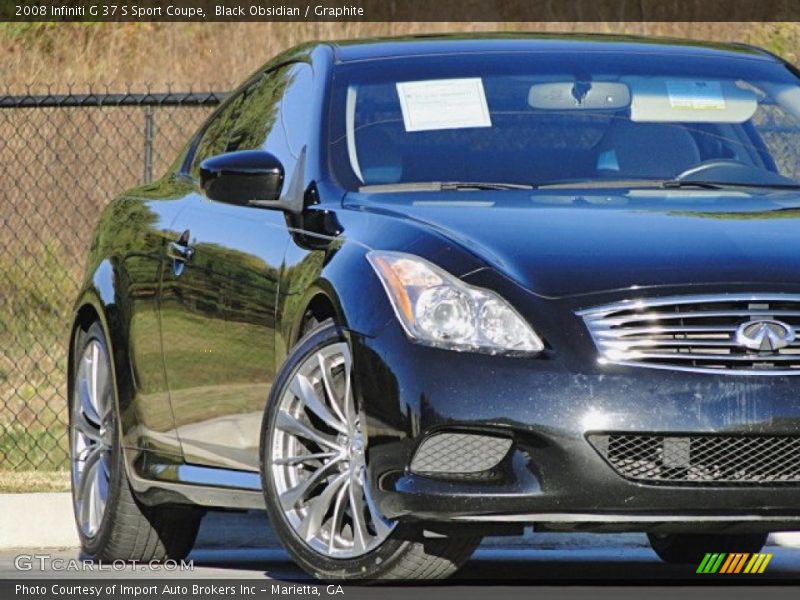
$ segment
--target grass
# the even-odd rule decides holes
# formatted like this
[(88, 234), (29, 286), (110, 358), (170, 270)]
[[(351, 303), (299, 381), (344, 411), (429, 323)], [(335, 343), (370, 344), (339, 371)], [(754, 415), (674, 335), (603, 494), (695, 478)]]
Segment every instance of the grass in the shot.
[(49, 27), (44, 24), (0, 24), (0, 70), (3, 74), (3, 84), (14, 90), (23, 91), (28, 85), (41, 90), (51, 86), (53, 91), (65, 91), (70, 83), (78, 90), (93, 84), (96, 90), (107, 84), (117, 89), (133, 86), (140, 89), (149, 84), (156, 88), (164, 88), (170, 84), (176, 89), (228, 88), (245, 77), (272, 56), (289, 47), (306, 41), (447, 32), (524, 31), (605, 33), (677, 37), (690, 39), (755, 43), (780, 53), (787, 59), (797, 61), (800, 50), (800, 24), (795, 23), (689, 22), (661, 23), (526, 22), (356, 23), (233, 23), (65, 23)]
[(77, 278), (71, 259), (62, 252), (54, 240), (41, 240), (20, 251), (0, 254), (0, 361), (0, 472), (64, 469), (67, 465), (65, 380), (66, 360), (66, 339), (68, 332), (69, 316)]
[(0, 493), (58, 492), (65, 492), (70, 490), (70, 479), (69, 472), (64, 470), (52, 471), (36, 471), (0, 472)]
[(29, 429), (16, 425), (0, 427), (0, 472), (17, 471), (25, 471), (37, 468), (48, 470), (60, 470), (68, 467), (68, 438), (66, 426), (60, 424), (46, 429)]

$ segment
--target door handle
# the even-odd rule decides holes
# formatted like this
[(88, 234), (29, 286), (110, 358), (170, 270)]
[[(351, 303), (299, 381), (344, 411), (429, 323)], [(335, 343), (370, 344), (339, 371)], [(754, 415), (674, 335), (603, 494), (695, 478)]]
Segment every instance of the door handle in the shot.
[(194, 248), (189, 245), (190, 231), (186, 230), (181, 235), (179, 239), (169, 243), (167, 253), (172, 262), (172, 266), (173, 272), (176, 277), (181, 275), (184, 269), (185, 264), (191, 260), (194, 254)]
[(185, 262), (190, 261), (194, 254), (194, 250), (191, 246), (183, 244), (179, 242), (171, 242), (169, 245), (169, 256), (175, 260)]

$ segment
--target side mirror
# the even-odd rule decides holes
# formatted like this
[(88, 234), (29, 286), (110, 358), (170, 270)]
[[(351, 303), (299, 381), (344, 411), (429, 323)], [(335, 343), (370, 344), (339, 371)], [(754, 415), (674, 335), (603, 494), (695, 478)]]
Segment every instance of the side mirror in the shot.
[(270, 153), (260, 150), (248, 150), (228, 153), (211, 157), (203, 161), (200, 166), (200, 186), (207, 197), (213, 200), (237, 205), (282, 208), (278, 202), (284, 182), (284, 168), (278, 159)]

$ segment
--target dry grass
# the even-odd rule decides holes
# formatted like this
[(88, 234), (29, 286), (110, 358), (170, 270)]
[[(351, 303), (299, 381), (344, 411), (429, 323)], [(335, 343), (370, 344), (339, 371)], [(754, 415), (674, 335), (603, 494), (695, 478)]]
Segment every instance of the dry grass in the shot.
[(0, 493), (54, 492), (64, 492), (70, 490), (70, 477), (68, 471), (38, 471), (0, 472)]
[(721, 41), (736, 41), (760, 44), (797, 61), (800, 44), (800, 25), (793, 23), (719, 23), (693, 22), (662, 23), (442, 23), (144, 23), (74, 24), (0, 24), (0, 72), (4, 73), (3, 82), (13, 90), (22, 90), (27, 84), (39, 89), (51, 84), (54, 91), (64, 91), (69, 83), (83, 90), (89, 83), (101, 88), (105, 83), (117, 89), (129, 86), (140, 88), (147, 83), (159, 89), (171, 84), (175, 89), (228, 88), (254, 70), (271, 56), (292, 45), (308, 41), (441, 32), (471, 32), (504, 30), (652, 35)]

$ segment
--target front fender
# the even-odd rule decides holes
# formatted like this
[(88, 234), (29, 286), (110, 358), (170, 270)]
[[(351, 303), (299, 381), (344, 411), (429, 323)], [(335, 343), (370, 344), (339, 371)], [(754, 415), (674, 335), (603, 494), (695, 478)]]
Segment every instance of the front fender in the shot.
[(331, 316), (343, 327), (367, 336), (374, 335), (393, 315), (392, 310), (381, 284), (365, 257), (368, 249), (362, 245), (339, 239), (326, 248), (319, 250), (305, 250), (297, 246), (291, 246), (287, 253), (283, 289), (278, 303), (279, 313), (278, 365), (301, 336), (304, 323), (304, 316), (309, 310), (316, 315)]
[(130, 370), (129, 339), (125, 316), (120, 310), (117, 288), (117, 270), (111, 259), (106, 258), (101, 261), (89, 277), (75, 304), (75, 315), (69, 344), (70, 356), (69, 364), (70, 390), (75, 357), (78, 331), (89, 326), (93, 320), (98, 320), (103, 329), (113, 364), (112, 373), (123, 442), (123, 446), (127, 447), (132, 444), (127, 434), (136, 428), (136, 419), (134, 407), (134, 388)]

